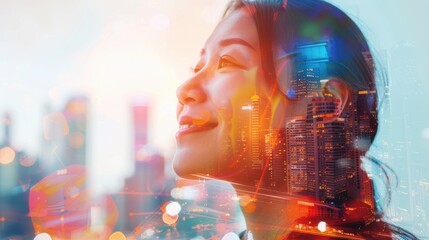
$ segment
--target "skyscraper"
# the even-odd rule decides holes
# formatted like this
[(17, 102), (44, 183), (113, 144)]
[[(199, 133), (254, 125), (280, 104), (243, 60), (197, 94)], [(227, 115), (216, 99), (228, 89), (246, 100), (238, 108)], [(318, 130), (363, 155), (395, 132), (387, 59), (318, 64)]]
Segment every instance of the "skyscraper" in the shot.
[(133, 122), (134, 148), (135, 158), (137, 161), (139, 157), (137, 155), (139, 149), (146, 145), (148, 142), (148, 103), (146, 99), (144, 98), (139, 98), (134, 100), (132, 104)]
[(307, 143), (307, 157), (309, 160), (307, 167), (308, 181), (308, 188), (313, 194), (317, 200), (324, 202), (331, 202), (340, 204), (347, 199), (346, 165), (345, 132), (345, 128), (344, 119), (340, 118), (332, 119), (332, 115), (337, 115), (339, 100), (334, 98), (324, 97), (326, 98), (313, 98), (312, 102), (308, 104), (307, 111), (307, 132), (309, 137)]
[(63, 114), (66, 120), (67, 120), (69, 132), (64, 138), (64, 142), (63, 155), (62, 160), (65, 165), (77, 164), (86, 165), (87, 161), (87, 149), (88, 143), (87, 132), (88, 110), (88, 99), (84, 96), (75, 96), (68, 101), (64, 107)]
[(287, 157), (288, 161), (287, 166), (287, 191), (291, 193), (298, 192), (303, 192), (308, 190), (308, 174), (307, 169), (308, 161), (306, 153), (306, 144), (308, 136), (306, 129), (306, 122), (305, 118), (301, 119), (296, 119), (291, 121), (287, 123), (286, 128), (286, 135)]
[(263, 109), (261, 109), (261, 100), (259, 96), (255, 94), (251, 99), (251, 106), (250, 129), (250, 142), (251, 166), (252, 170), (257, 171), (262, 170), (263, 164), (263, 158), (261, 158), (261, 154), (263, 149), (263, 144), (261, 147), (261, 136), (263, 133), (261, 122), (261, 113)]
[(328, 74), (327, 65), (329, 62), (329, 46), (328, 42), (322, 42), (318, 43), (308, 43), (300, 44), (296, 46), (297, 55), (294, 59), (294, 75), (291, 81), (291, 87), (288, 91), (288, 96), (294, 98), (292, 97), (302, 98), (315, 97), (320, 90), (321, 86), (320, 80), (326, 78)]
[(287, 159), (286, 152), (286, 130), (283, 128), (279, 129), (269, 129), (265, 135), (265, 153), (266, 165), (265, 178), (267, 182), (267, 187), (273, 190), (282, 191), (284, 192), (286, 189), (287, 178), (286, 177)]
[(119, 215), (118, 228), (127, 232), (131, 232), (146, 220), (152, 214), (158, 210), (163, 198), (165, 183), (164, 166), (164, 158), (154, 146), (149, 145), (148, 137), (149, 133), (149, 101), (144, 97), (137, 97), (131, 104), (131, 116), (133, 124), (132, 139), (133, 137), (132, 148), (132, 153), (134, 165), (134, 171), (132, 176), (128, 177), (125, 181), (122, 193), (115, 196), (115, 200), (120, 210)]

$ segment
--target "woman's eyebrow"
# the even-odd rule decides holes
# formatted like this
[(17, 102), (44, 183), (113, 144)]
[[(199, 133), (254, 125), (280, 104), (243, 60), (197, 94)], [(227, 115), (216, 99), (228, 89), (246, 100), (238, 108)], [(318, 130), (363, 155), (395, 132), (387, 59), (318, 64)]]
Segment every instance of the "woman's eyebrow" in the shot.
[(229, 45), (238, 44), (251, 48), (252, 50), (256, 50), (256, 48), (251, 44), (243, 39), (239, 38), (226, 38), (228, 39), (224, 39), (219, 42), (219, 46), (224, 47)]
[[(229, 45), (237, 44), (245, 46), (253, 50), (257, 50), (256, 49), (253, 45), (246, 41), (240, 38), (227, 38), (229, 39), (224, 39), (219, 42), (219, 46), (221, 47), (225, 47)], [(206, 53), (206, 49), (204, 47), (200, 52), (200, 56), (202, 56)]]

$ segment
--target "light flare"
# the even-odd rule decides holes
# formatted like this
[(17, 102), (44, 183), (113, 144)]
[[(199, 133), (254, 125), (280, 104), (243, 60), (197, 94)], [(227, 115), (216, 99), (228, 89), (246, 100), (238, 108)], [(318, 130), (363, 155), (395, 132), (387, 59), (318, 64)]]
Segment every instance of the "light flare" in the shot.
[(0, 164), (6, 165), (12, 163), (14, 161), (16, 154), (14, 150), (10, 147), (4, 147), (0, 149)]

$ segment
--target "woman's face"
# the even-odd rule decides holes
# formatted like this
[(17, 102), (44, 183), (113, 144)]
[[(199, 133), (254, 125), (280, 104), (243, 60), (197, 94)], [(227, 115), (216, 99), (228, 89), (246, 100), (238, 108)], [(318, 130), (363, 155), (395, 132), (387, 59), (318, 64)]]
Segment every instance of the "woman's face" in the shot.
[(195, 67), (194, 74), (177, 89), (178, 104), (177, 113), (177, 119), (180, 126), (176, 135), (177, 147), (174, 158), (174, 169), (179, 176), (190, 178), (198, 176), (206, 176), (224, 179), (234, 179), (234, 175), (240, 175), (232, 170), (236, 168), (238, 155), (244, 151), (237, 143), (237, 139), (244, 138), (238, 130), (240, 126), (240, 115), (249, 108), (252, 96), (257, 92), (261, 95), (270, 95), (270, 90), (265, 84), (261, 66), (259, 40), (255, 24), (251, 16), (245, 9), (241, 8), (229, 14), (216, 28), (202, 49), (200, 59)]

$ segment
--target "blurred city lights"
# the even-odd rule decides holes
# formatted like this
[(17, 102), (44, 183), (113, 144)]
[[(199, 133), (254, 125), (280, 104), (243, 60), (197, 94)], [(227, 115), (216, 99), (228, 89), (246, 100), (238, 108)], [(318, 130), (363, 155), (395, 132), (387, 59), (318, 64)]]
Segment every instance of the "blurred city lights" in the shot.
[(181, 188), (173, 188), (170, 193), (173, 198), (176, 199), (181, 199), (182, 195), (182, 191)]
[(141, 238), (144, 239), (149, 239), (154, 235), (155, 231), (151, 228), (148, 228), (150, 229), (146, 229), (141, 235)]
[(36, 235), (34, 239), (35, 240), (52, 240), (51, 236), (49, 234), (45, 233), (40, 233)]
[(198, 188), (194, 186), (184, 186), (186, 187), (179, 188), (177, 187), (172, 189), (170, 193), (172, 197), (176, 199), (187, 200), (194, 200), (198, 197), (199, 193)]
[(182, 188), (182, 199), (185, 200), (195, 200), (197, 198), (198, 194), (198, 189), (194, 186), (186, 186)]
[(57, 175), (63, 175), (67, 174), (67, 169), (60, 169), (56, 171)]
[(239, 236), (236, 233), (230, 232), (226, 234), (222, 237), (222, 239), (220, 240), (240, 240)]
[(15, 158), (15, 152), (12, 148), (8, 147), (4, 147), (0, 149), (0, 164), (2, 164), (6, 165), (11, 163)]
[(181, 207), (179, 203), (177, 202), (170, 202), (166, 207), (166, 211), (168, 215), (173, 216), (178, 215), (181, 210)]
[(327, 226), (326, 222), (322, 221), (318, 223), (317, 227), (320, 232), (326, 232), (327, 228)]

